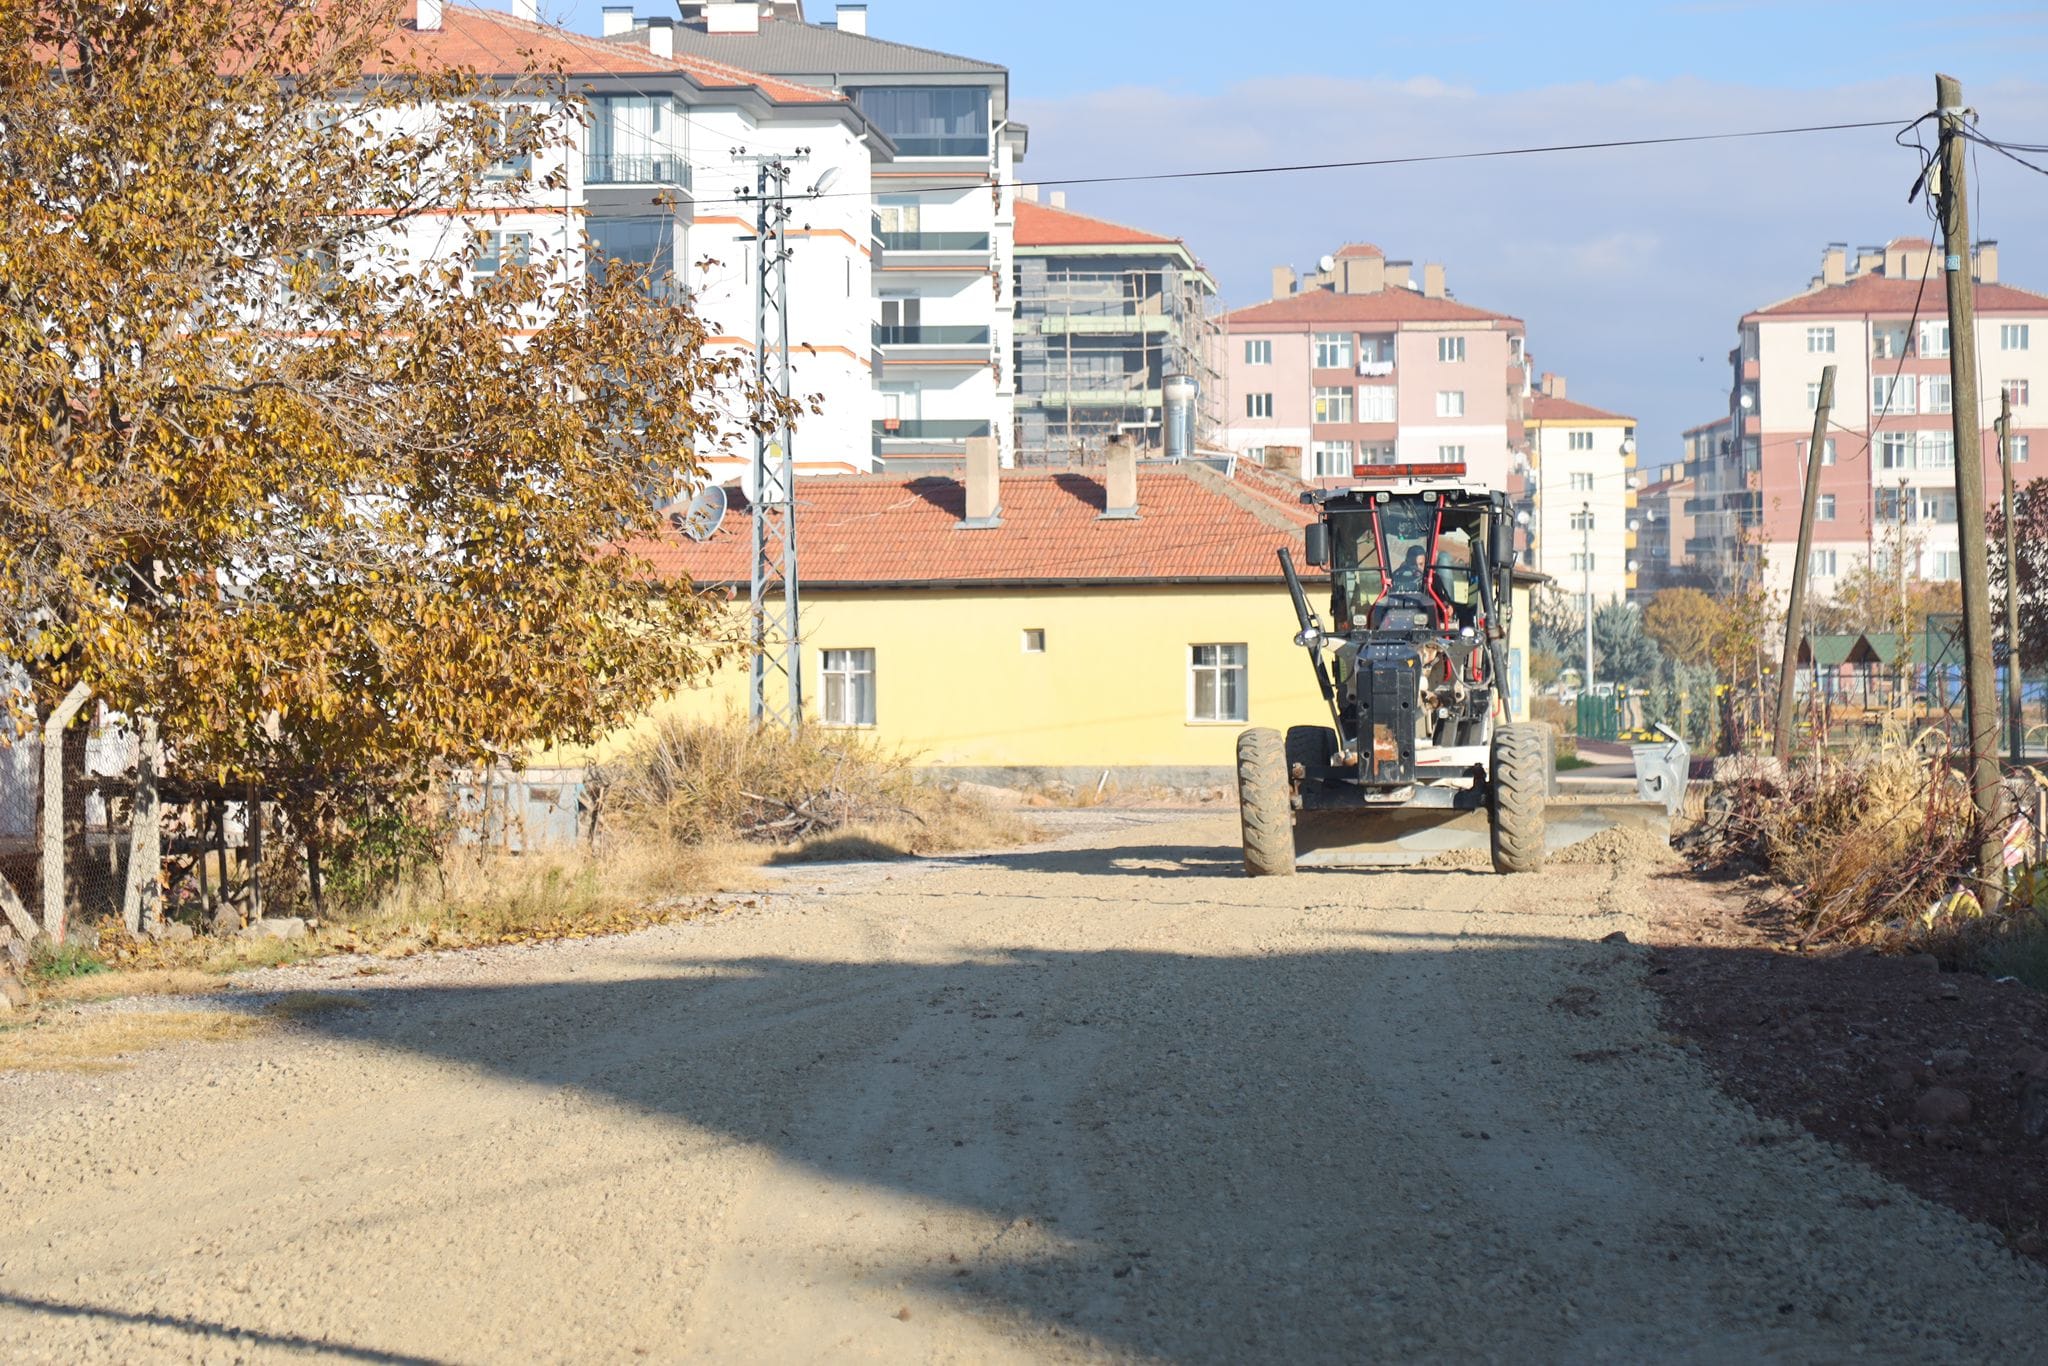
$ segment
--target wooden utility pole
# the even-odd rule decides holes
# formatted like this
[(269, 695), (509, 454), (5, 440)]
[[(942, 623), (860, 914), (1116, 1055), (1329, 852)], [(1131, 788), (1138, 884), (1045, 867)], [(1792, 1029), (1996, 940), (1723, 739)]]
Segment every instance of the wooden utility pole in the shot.
[(1963, 101), (1958, 80), (1937, 74), (1936, 87), (1940, 167), (1938, 192), (1950, 336), (1950, 360), (1961, 573), (1970, 784), (1978, 821), (1978, 899), (1987, 911), (1995, 909), (2003, 896), (2003, 804), (1997, 740), (1997, 708), (1988, 589), (1988, 544), (1975, 533), (1987, 525), (1970, 235), (1967, 200)]
[(1996, 426), (2002, 480), (2003, 544), (2005, 571), (2006, 710), (2010, 764), (2016, 769), (2025, 762), (2021, 660), (2018, 603), (2018, 571), (2016, 552), (2014, 479), (2009, 441), (2011, 414), (2010, 394), (2002, 389), (2000, 414)]
[[(1810, 557), (1826, 434), (1834, 391), (1836, 367), (1831, 363), (1824, 367), (1807, 455), (1802, 506), (1780, 674), (1773, 751), (1780, 763), (1789, 758), (1795, 711), (1794, 687), (1798, 647), (1803, 633), (1805, 599), (1810, 573)], [(1817, 657), (1815, 683), (1818, 690)]]

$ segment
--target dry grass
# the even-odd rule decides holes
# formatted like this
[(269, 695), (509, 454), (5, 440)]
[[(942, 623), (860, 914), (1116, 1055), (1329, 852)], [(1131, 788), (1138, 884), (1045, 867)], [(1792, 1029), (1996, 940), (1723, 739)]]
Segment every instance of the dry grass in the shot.
[(136, 1011), (132, 1012), (44, 1016), (0, 1031), (0, 1071), (111, 1071), (130, 1065), (131, 1055), (179, 1043), (230, 1040), (247, 1037), (270, 1027), (265, 1018), (212, 1011)]

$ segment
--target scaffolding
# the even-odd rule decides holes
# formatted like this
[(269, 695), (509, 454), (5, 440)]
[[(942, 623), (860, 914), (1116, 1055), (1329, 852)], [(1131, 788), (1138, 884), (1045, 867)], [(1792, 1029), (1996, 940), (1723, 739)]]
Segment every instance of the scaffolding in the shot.
[(1019, 254), (1016, 270), (1017, 459), (1021, 465), (1081, 464), (1117, 434), (1146, 449), (1164, 446), (1164, 382), (1168, 376), (1188, 376), (1198, 382), (1196, 446), (1215, 445), (1220, 381), (1215, 365), (1220, 324), (1213, 281), (1205, 272), (1166, 252), (1146, 259), (1043, 257)]

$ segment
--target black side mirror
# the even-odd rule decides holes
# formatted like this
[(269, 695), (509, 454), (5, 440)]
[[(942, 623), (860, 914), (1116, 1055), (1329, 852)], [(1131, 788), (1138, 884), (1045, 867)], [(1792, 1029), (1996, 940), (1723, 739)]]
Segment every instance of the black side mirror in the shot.
[(1328, 566), (1329, 561), (1329, 542), (1327, 525), (1318, 521), (1304, 528), (1304, 559), (1307, 564), (1318, 567)]

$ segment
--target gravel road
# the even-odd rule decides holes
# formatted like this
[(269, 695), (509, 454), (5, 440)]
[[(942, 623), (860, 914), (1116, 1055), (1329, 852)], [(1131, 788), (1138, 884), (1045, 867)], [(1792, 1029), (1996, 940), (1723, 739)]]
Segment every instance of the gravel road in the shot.
[(122, 1072), (0, 1077), (0, 1361), (413, 1361), (1282, 1359), (1503, 1361), (2041, 1359), (2048, 1278), (1978, 1228), (1720, 1096), (1696, 1061), (1659, 1033), (1640, 950), (1601, 938), (1639, 929), (1659, 887), (1642, 866), (1590, 863), (1517, 878), (1453, 869), (1242, 878), (1232, 814), (1102, 816), (1055, 848), (925, 866), (798, 873), (785, 894), (731, 914), (606, 941), (414, 959), (369, 977), (345, 960), (261, 975), (227, 1004), (250, 1009), (265, 991), (313, 986), (351, 998), (255, 1040), (167, 1049)]

